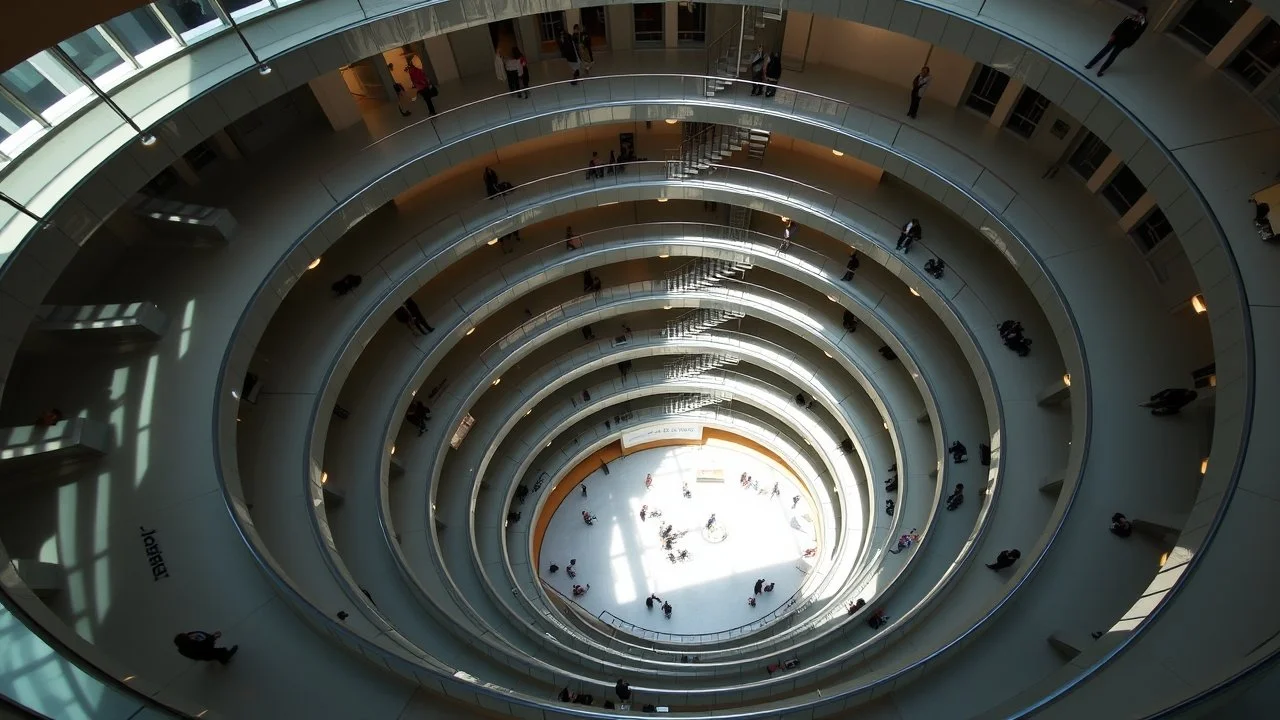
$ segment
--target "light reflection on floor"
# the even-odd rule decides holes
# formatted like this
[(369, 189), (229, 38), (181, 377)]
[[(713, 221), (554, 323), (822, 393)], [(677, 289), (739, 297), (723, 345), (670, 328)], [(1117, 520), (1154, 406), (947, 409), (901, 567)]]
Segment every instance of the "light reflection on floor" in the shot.
[[(589, 493), (585, 499), (576, 488), (554, 514), (543, 542), (541, 578), (568, 597), (574, 584), (592, 586), (577, 602), (594, 616), (610, 613), (636, 626), (666, 633), (694, 634), (723, 631), (752, 622), (782, 605), (804, 582), (802, 552), (815, 542), (805, 500), (793, 511), (793, 498), (801, 493), (772, 463), (749, 449), (722, 445), (668, 447), (643, 451), (611, 462), (609, 476), (598, 470), (584, 481)], [(671, 552), (688, 551), (688, 560), (672, 563), (659, 535), (663, 523), (682, 535)], [(673, 604), (674, 612), (669, 620), (643, 604), (650, 592)], [(754, 609), (746, 602), (758, 577), (776, 584), (773, 592), (760, 595)], [(712, 512), (727, 534), (722, 542), (709, 542), (704, 527)], [(739, 480), (742, 472), (750, 473), (759, 489), (743, 489)], [(722, 483), (698, 478), (708, 471), (723, 472)], [(592, 527), (582, 522), (583, 509), (597, 516)], [(567, 577), (568, 560), (575, 559), (576, 579)], [(645, 473), (653, 473), (653, 488), (645, 491)], [(562, 568), (554, 575), (547, 571), (552, 561)], [(687, 483), (692, 497), (682, 497), (682, 484)], [(642, 507), (647, 508), (645, 522), (638, 517)], [(647, 514), (660, 509), (661, 519)]]

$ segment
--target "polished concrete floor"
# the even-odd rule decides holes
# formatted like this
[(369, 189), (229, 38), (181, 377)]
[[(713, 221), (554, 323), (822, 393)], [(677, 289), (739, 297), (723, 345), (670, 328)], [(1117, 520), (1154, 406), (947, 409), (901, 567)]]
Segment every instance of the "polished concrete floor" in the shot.
[[(655, 447), (610, 462), (609, 475), (598, 469), (584, 481), (587, 497), (577, 487), (556, 510), (542, 544), (542, 580), (555, 591), (570, 597), (573, 584), (592, 586), (577, 602), (591, 613), (623, 629), (678, 635), (693, 635), (724, 632), (782, 615), (773, 612), (787, 603), (804, 581), (809, 566), (802, 553), (817, 543), (807, 493), (799, 490), (790, 475), (755, 451), (726, 445)], [(687, 560), (671, 562), (659, 534), (664, 525), (671, 525), (676, 538), (671, 552), (688, 551)], [(674, 607), (671, 617), (665, 620), (659, 608), (647, 609), (644, 600), (653, 592)], [(757, 578), (776, 585), (772, 592), (759, 594), (755, 608), (747, 604)], [(753, 478), (753, 487), (742, 487), (740, 477), (745, 471)], [(571, 558), (576, 560), (576, 579), (565, 574)], [(589, 527), (581, 517), (584, 510), (597, 517)], [(651, 472), (655, 481), (646, 491), (644, 479)], [(556, 574), (547, 571), (553, 561), (562, 567)], [(706, 526), (713, 513), (717, 522), (709, 531)], [(709, 473), (720, 473), (720, 480), (706, 478)], [(662, 513), (658, 518), (648, 515), (656, 509)], [(686, 485), (691, 497), (682, 497)], [(638, 514), (645, 507), (645, 521)]]

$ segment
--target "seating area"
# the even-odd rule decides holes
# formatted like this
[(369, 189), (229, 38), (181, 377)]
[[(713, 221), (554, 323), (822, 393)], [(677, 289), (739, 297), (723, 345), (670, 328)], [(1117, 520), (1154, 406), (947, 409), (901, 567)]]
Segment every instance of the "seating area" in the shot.
[[(1167, 2), (1103, 78), (1081, 68), (1128, 9), (1093, 3), (774, 0), (758, 8), (700, 3), (708, 36), (690, 45), (684, 5), (658, 6), (665, 49), (642, 47), (642, 5), (266, 0), (260, 6), (200, 0), (208, 26), (195, 33), (162, 2), (123, 15), (172, 40), (145, 56), (120, 18), (89, 30), (133, 69), (67, 71), (80, 86), (100, 82), (116, 108), (88, 94), (56, 121), (5, 73), (0, 98), (36, 124), (1, 136), (5, 447), (0, 472), (1, 631), (12, 648), (0, 692), (18, 711), (53, 717), (622, 717), (655, 710), (685, 717), (903, 717), (1258, 716), (1273, 708), (1275, 578), (1224, 547), (1266, 547), (1278, 508), (1268, 453), (1248, 441), (1272, 422), (1265, 368), (1273, 356), (1272, 247), (1257, 240), (1250, 201), (1271, 183), (1280, 149), (1268, 94), (1280, 81), (1238, 86), (1232, 58), (1275, 25), (1257, 4), (1204, 53), (1183, 44), (1201, 0)], [(600, 517), (580, 580), (566, 574), (561, 542), (583, 486), (643, 502), (634, 461), (662, 449), (748, 447), (799, 484), (772, 502), (795, 510), (790, 530), (816, 538), (756, 614), (737, 596), (732, 618), (684, 620), (703, 606), (612, 609), (626, 583), (653, 582), (616, 517)], [(487, 50), (508, 54), (512, 31), (528, 53), (531, 97), (505, 92)], [(764, 93), (751, 81), (751, 39), (781, 51), (782, 75)], [(425, 68), (439, 113), (391, 90), (403, 64)], [(580, 23), (608, 34), (580, 79), (562, 55), (591, 52), (567, 32)], [(919, 62), (935, 66), (917, 118), (904, 115)], [(68, 50), (22, 61), (42, 73), (84, 59)], [(1200, 622), (1229, 593), (1240, 604), (1213, 629)], [(189, 651), (173, 634), (209, 632), (209, 650)], [(621, 146), (628, 162), (597, 166)], [(1195, 388), (1171, 405), (1163, 389)]]

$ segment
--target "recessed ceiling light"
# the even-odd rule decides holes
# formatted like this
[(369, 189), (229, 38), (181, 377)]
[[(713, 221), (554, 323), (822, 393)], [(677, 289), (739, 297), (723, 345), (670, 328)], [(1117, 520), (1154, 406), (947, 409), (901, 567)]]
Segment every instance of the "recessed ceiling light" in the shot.
[(1210, 458), (1206, 457), (1202, 459), (1200, 466), (1200, 474), (1204, 476), (1207, 472), (1209, 460)]
[(1200, 294), (1195, 294), (1191, 299), (1191, 304), (1194, 310), (1198, 314), (1204, 314), (1207, 310), (1207, 306), (1204, 297)]
[(673, 307), (669, 305), (664, 305), (663, 308), (665, 310), (669, 310)]
[(669, 118), (665, 120), (666, 124), (672, 125), (677, 124), (678, 120), (674, 118)]
[(657, 199), (657, 202), (662, 203), (668, 202), (669, 198), (663, 197)]
[(922, 295), (914, 288), (909, 288), (911, 294), (917, 297), (919, 297)]
[(314, 269), (321, 264), (322, 258), (318, 257), (309, 263), (307, 269), (309, 270)]
[(323, 471), (321, 477), (320, 481), (323, 486), (327, 481), (328, 477), (328, 473)]
[(394, 455), (396, 451), (396, 447), (397, 446), (393, 445), (390, 450), (390, 454), (393, 455)]
[(843, 157), (845, 153), (839, 150), (835, 149), (832, 150), (833, 155), (837, 156), (838, 157)]
[(827, 358), (832, 359), (833, 356), (831, 354), (824, 350), (823, 353)]
[(661, 259), (665, 259), (670, 257), (670, 255), (668, 254), (660, 254), (658, 257)]
[(492, 386), (496, 386), (501, 382), (501, 378), (497, 378), (492, 382)]
[(495, 245), (499, 242), (499, 238), (493, 238), (486, 243), (487, 246), (491, 246)]
[(466, 331), (465, 335), (468, 336), (474, 333), (474, 332), (476, 328), (475, 327), (471, 327)]

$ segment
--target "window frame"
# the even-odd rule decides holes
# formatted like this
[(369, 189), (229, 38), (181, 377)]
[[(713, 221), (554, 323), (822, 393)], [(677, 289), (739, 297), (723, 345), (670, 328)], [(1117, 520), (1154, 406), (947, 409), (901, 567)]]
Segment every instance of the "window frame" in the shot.
[[(1030, 87), (1024, 87), (1006, 121), (1005, 128), (1025, 139), (1031, 139), (1038, 128), (1050, 105), (1049, 99)], [(1029, 100), (1029, 107), (1024, 108), (1024, 104)]]
[[(1010, 80), (1008, 75), (990, 66), (982, 64), (977, 71), (973, 82), (965, 98), (965, 107), (986, 117), (992, 117), (995, 109), (1007, 88)], [(986, 93), (999, 83), (999, 89), (994, 98), (989, 98)], [(985, 108), (988, 103), (990, 108)]]
[[(1145, 185), (1127, 165), (1122, 164), (1113, 176), (1102, 187), (1099, 192), (1117, 212), (1121, 216), (1125, 216), (1148, 190)], [(1142, 191), (1130, 198), (1128, 192), (1133, 187), (1121, 187), (1130, 185), (1131, 182)]]

